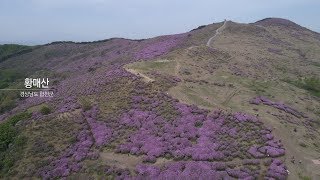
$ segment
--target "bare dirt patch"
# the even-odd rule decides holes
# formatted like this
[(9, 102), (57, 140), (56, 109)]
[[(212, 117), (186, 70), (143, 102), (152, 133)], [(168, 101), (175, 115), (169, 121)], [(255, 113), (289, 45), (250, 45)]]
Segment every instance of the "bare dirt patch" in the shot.
[(127, 71), (132, 73), (133, 74), (134, 74), (143, 78), (144, 81), (148, 83), (151, 82), (152, 82), (155, 80), (151, 78), (142, 73), (137, 71), (133, 69), (126, 68)]
[(141, 157), (136, 156), (128, 154), (122, 154), (111, 152), (102, 152), (101, 151), (100, 156), (105, 163), (109, 165), (114, 166), (121, 168), (126, 168), (132, 171), (135, 169), (136, 165), (137, 165), (143, 161)]
[(313, 163), (317, 165), (320, 165), (320, 159), (316, 160), (315, 159), (311, 161), (313, 162)]

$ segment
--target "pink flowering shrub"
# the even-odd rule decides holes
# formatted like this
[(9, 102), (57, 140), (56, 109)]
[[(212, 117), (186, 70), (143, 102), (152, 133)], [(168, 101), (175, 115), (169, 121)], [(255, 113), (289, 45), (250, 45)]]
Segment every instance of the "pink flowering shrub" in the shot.
[(146, 165), (141, 164), (136, 167), (137, 175), (136, 179), (146, 178), (149, 179), (207, 179), (210, 177), (210, 179), (230, 179), (234, 178), (243, 179), (256, 179), (259, 175), (258, 173), (247, 168), (237, 169), (228, 168), (224, 163), (215, 162), (199, 161), (182, 161), (178, 162), (173, 162), (166, 164), (161, 170), (158, 166)]
[(139, 51), (135, 54), (135, 59), (151, 59), (157, 56), (159, 56), (168, 53), (171, 49), (179, 44), (184, 39), (186, 35), (184, 34), (177, 34), (179, 35), (174, 35), (161, 37), (161, 40), (159, 41), (149, 43)]
[(266, 154), (262, 153), (258, 150), (259, 147), (255, 145), (251, 147), (250, 148), (248, 151), (254, 158), (262, 158), (266, 157)]
[[(220, 166), (216, 168), (212, 168), (213, 164), (212, 161), (219, 161), (226, 162), (231, 161), (237, 158), (244, 159), (243, 166), (260, 166), (260, 158), (266, 158), (283, 156), (285, 151), (281, 143), (275, 139), (268, 128), (264, 128), (262, 123), (257, 117), (245, 113), (237, 112), (233, 114), (225, 114), (224, 112), (217, 110), (210, 113), (195, 106), (186, 105), (173, 100), (164, 95), (144, 96), (144, 92), (136, 91), (139, 95), (134, 95), (132, 98), (133, 105), (131, 109), (120, 117), (119, 123), (123, 126), (135, 130), (129, 136), (127, 141), (118, 145), (116, 151), (120, 153), (129, 153), (135, 155), (144, 155), (144, 163), (155, 163), (158, 157), (163, 157), (175, 159), (176, 164), (165, 165), (164, 170), (152, 165), (142, 164), (137, 167), (138, 177), (146, 177), (154, 179), (163, 178), (181, 178), (192, 177), (196, 179), (205, 175), (219, 178), (226, 177), (233, 178), (254, 179), (259, 176), (259, 171), (246, 168), (235, 169), (234, 167), (230, 167)], [(177, 115), (172, 119), (167, 119), (158, 114), (158, 107), (169, 100), (173, 107), (173, 113)], [(169, 167), (177, 168), (171, 171)], [(186, 159), (188, 163), (183, 163)]]
[(97, 146), (100, 147), (104, 145), (109, 142), (112, 136), (112, 129), (108, 127), (107, 127), (106, 123), (105, 123), (101, 121), (97, 121), (97, 118), (99, 111), (97, 106), (94, 106), (88, 111), (83, 112), (83, 114), (89, 125), (94, 139)]
[(274, 102), (265, 97), (261, 96), (257, 96), (259, 97), (253, 98), (252, 100), (248, 101), (252, 104), (258, 105), (262, 103), (262, 104), (270, 106), (286, 112), (295, 116), (299, 118), (302, 117), (307, 117), (304, 114), (291, 107), (288, 106), (280, 102)]
[(60, 156), (53, 161), (47, 166), (44, 167), (39, 170), (39, 175), (44, 179), (52, 179), (60, 177), (65, 177), (69, 175), (73, 172), (78, 172), (81, 168), (82, 166), (80, 162), (85, 159), (90, 150), (90, 149), (93, 144), (93, 139), (92, 139), (88, 130), (83, 130), (78, 134), (77, 138), (77, 142), (69, 148)]
[[(109, 110), (114, 110), (109, 114), (102, 111), (102, 101), (108, 102), (112, 99), (104, 98), (98, 99), (90, 109), (81, 111), (82, 118), (74, 119), (82, 128), (77, 137), (76, 141), (55, 158), (46, 166), (40, 168), (39, 175), (44, 179), (53, 179), (64, 178), (81, 170), (85, 159), (97, 159), (100, 155), (93, 149), (100, 150), (105, 146), (110, 145), (110, 149), (118, 153), (129, 154), (142, 157), (143, 161), (136, 168), (136, 173), (132, 173), (126, 169), (118, 167), (107, 167), (102, 171), (107, 175), (119, 179), (209, 179), (259, 179), (261, 162), (265, 159), (270, 159), (266, 178), (282, 179), (287, 177), (286, 168), (280, 160), (270, 158), (277, 158), (285, 155), (285, 150), (281, 142), (274, 137), (271, 130), (264, 127), (262, 122), (257, 117), (241, 112), (230, 114), (220, 110), (210, 111), (201, 109), (194, 105), (186, 105), (171, 97), (164, 92), (181, 81), (179, 78), (155, 72), (151, 72), (157, 81), (148, 84), (140, 81), (140, 78), (126, 71), (123, 67), (126, 64), (142, 59), (151, 59), (168, 53), (183, 44), (186, 34), (167, 36), (138, 42), (127, 40), (113, 40), (115, 44), (107, 44), (89, 50), (93, 52), (92, 57), (81, 53), (70, 59), (71, 63), (67, 63), (62, 58), (56, 60), (56, 64), (52, 63), (52, 69), (67, 74), (59, 78), (53, 87), (56, 97), (44, 100), (34, 99), (27, 100), (18, 108), (25, 108), (43, 103), (48, 103), (56, 110), (51, 116), (71, 112), (81, 108), (76, 97), (95, 95), (99, 98), (104, 94), (119, 92), (127, 95), (126, 102), (119, 98), (115, 100), (127, 106), (112, 106)], [(303, 116), (299, 112), (283, 104), (273, 102), (263, 97), (259, 97), (252, 100), (253, 104), (266, 104), (297, 116)], [(160, 157), (170, 159), (169, 163), (163, 163), (162, 167), (152, 164), (158, 161)], [(235, 74), (244, 76), (246, 74), (234, 66), (229, 69)], [(43, 118), (40, 114), (34, 113), (33, 119), (39, 119)], [(100, 117), (108, 117), (104, 122)], [(236, 165), (231, 164), (235, 161), (240, 163)]]
[(286, 166), (285, 166), (281, 160), (277, 159), (273, 159), (272, 162), (269, 167), (267, 172), (266, 176), (270, 178), (274, 178), (276, 179), (283, 180), (287, 179), (288, 174)]
[(76, 109), (80, 108), (80, 106), (77, 102), (76, 98), (71, 96), (67, 98), (61, 100), (59, 104), (56, 106), (58, 106), (57, 111), (59, 113), (63, 113), (72, 111)]
[[(110, 139), (112, 135), (111, 129), (107, 127), (105, 123), (96, 120), (99, 112), (97, 106), (93, 106), (89, 111), (82, 112), (85, 119), (85, 121), (79, 121), (77, 122), (83, 126), (83, 130), (78, 133), (77, 138), (77, 142), (70, 147), (64, 151), (64, 153), (54, 160), (47, 166), (40, 169), (39, 174), (43, 179), (50, 179), (62, 177), (65, 177), (69, 175), (73, 172), (78, 172), (82, 166), (81, 162), (86, 158), (94, 159), (98, 158), (99, 155), (91, 150), (91, 148), (95, 142), (96, 146), (100, 147), (106, 144)], [(85, 124), (82, 122), (87, 122), (88, 126)]]

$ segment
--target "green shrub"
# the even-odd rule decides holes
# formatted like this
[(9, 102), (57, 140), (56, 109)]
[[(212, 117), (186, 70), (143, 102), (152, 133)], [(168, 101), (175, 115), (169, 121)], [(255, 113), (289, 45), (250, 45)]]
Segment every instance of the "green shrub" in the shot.
[(19, 132), (16, 126), (15, 126), (18, 122), (31, 117), (31, 113), (26, 112), (22, 112), (22, 113), (15, 115), (11, 117), (6, 121), (0, 124), (0, 178), (4, 176), (10, 169), (21, 156), (24, 145), (26, 144), (27, 138), (24, 136), (19, 135)]
[(304, 142), (300, 142), (299, 145), (302, 147), (307, 147), (307, 146)]
[(203, 123), (200, 121), (196, 121), (195, 123), (195, 127), (199, 128), (202, 127)]
[(15, 100), (8, 98), (7, 98), (2, 101), (1, 102), (0, 113), (6, 112), (7, 111), (15, 107), (16, 103), (15, 105)]
[(286, 79), (284, 81), (291, 84), (295, 85), (295, 86), (308, 91), (315, 96), (320, 97), (320, 79), (316, 77), (306, 77), (306, 78), (295, 81), (290, 80)]
[[(14, 69), (6, 69), (4, 70), (0, 70), (0, 89), (10, 88), (11, 87), (12, 88), (13, 83), (23, 78), (22, 73)], [(10, 92), (6, 91), (2, 91), (1, 93), (0, 91), (0, 113), (6, 112), (7, 111), (15, 107), (15, 103), (18, 98), (19, 93), (11, 91)], [(21, 82), (23, 82), (22, 79)]]
[(80, 100), (81, 106), (82, 104), (82, 109), (85, 111), (90, 110), (92, 106), (92, 103), (89, 101), (83, 98), (83, 99)]
[(315, 92), (316, 93), (320, 93), (320, 79), (315, 77), (310, 77), (312, 78), (307, 78), (304, 80), (304, 84), (303, 85), (304, 89)]
[(312, 180), (312, 178), (307, 176), (305, 176), (300, 173), (298, 173), (299, 179), (304, 180)]
[(1, 123), (0, 130), (0, 151), (5, 151), (10, 143), (11, 143), (14, 138), (16, 134), (16, 132), (14, 128), (14, 127), (7, 123), (3, 123), (2, 125)]
[(40, 110), (40, 113), (44, 115), (47, 115), (51, 113), (51, 108), (47, 106), (42, 106)]
[(23, 74), (18, 71), (15, 69), (7, 69), (3, 70), (0, 70), (0, 88), (3, 88), (1, 89), (8, 87), (10, 84), (11, 83), (23, 78)]
[(7, 121), (0, 124), (0, 152), (4, 151), (8, 148), (9, 144), (13, 142), (15, 138), (15, 137), (18, 133), (15, 127), (15, 124), (20, 121), (24, 119), (27, 119), (31, 117), (31, 113), (25, 112), (13, 116), (7, 120)]
[(3, 152), (0, 152), (0, 161), (1, 159), (0, 165), (0, 169), (1, 173), (0, 174), (6, 173), (12, 168), (16, 161), (20, 159), (22, 154), (23, 148), (24, 148), (27, 141), (27, 138), (24, 136), (18, 136), (12, 143), (10, 147), (7, 151)]

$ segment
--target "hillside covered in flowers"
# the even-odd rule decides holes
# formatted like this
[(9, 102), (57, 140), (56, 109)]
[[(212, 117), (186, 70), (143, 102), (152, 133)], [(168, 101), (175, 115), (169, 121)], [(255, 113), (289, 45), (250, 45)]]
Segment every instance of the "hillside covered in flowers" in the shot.
[(252, 24), (240, 24), (228, 21), (208, 47), (207, 42), (224, 23), (215, 23), (181, 34), (161, 36), (149, 39), (133, 40), (117, 38), (94, 42), (77, 43), (73, 42), (56, 42), (40, 46), (28, 47), (27, 51), (20, 48), (0, 60), (0, 84), (2, 89), (24, 89), (24, 78), (49, 78), (50, 89), (53, 93), (53, 97), (21, 97), (19, 91), (0, 91), (0, 178), (8, 179), (178, 179), (278, 179), (319, 178), (320, 165), (314, 162), (320, 158), (320, 107), (319, 94), (320, 35), (289, 21), (281, 19), (266, 19)]

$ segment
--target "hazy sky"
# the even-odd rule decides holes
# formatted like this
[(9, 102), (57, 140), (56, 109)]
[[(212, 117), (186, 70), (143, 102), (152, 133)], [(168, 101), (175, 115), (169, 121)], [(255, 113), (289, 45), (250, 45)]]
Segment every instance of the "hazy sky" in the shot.
[(112, 37), (120, 37), (136, 39), (145, 38), (161, 35), (185, 32), (190, 30), (200, 25), (223, 21), (225, 19), (241, 22), (253, 22), (268, 17), (277, 17), (286, 18), (315, 31), (320, 32), (320, 0), (225, 0), (221, 1), (211, 0), (0, 0), (0, 43), (41, 44), (60, 40), (83, 41), (89, 41), (105, 39)]

